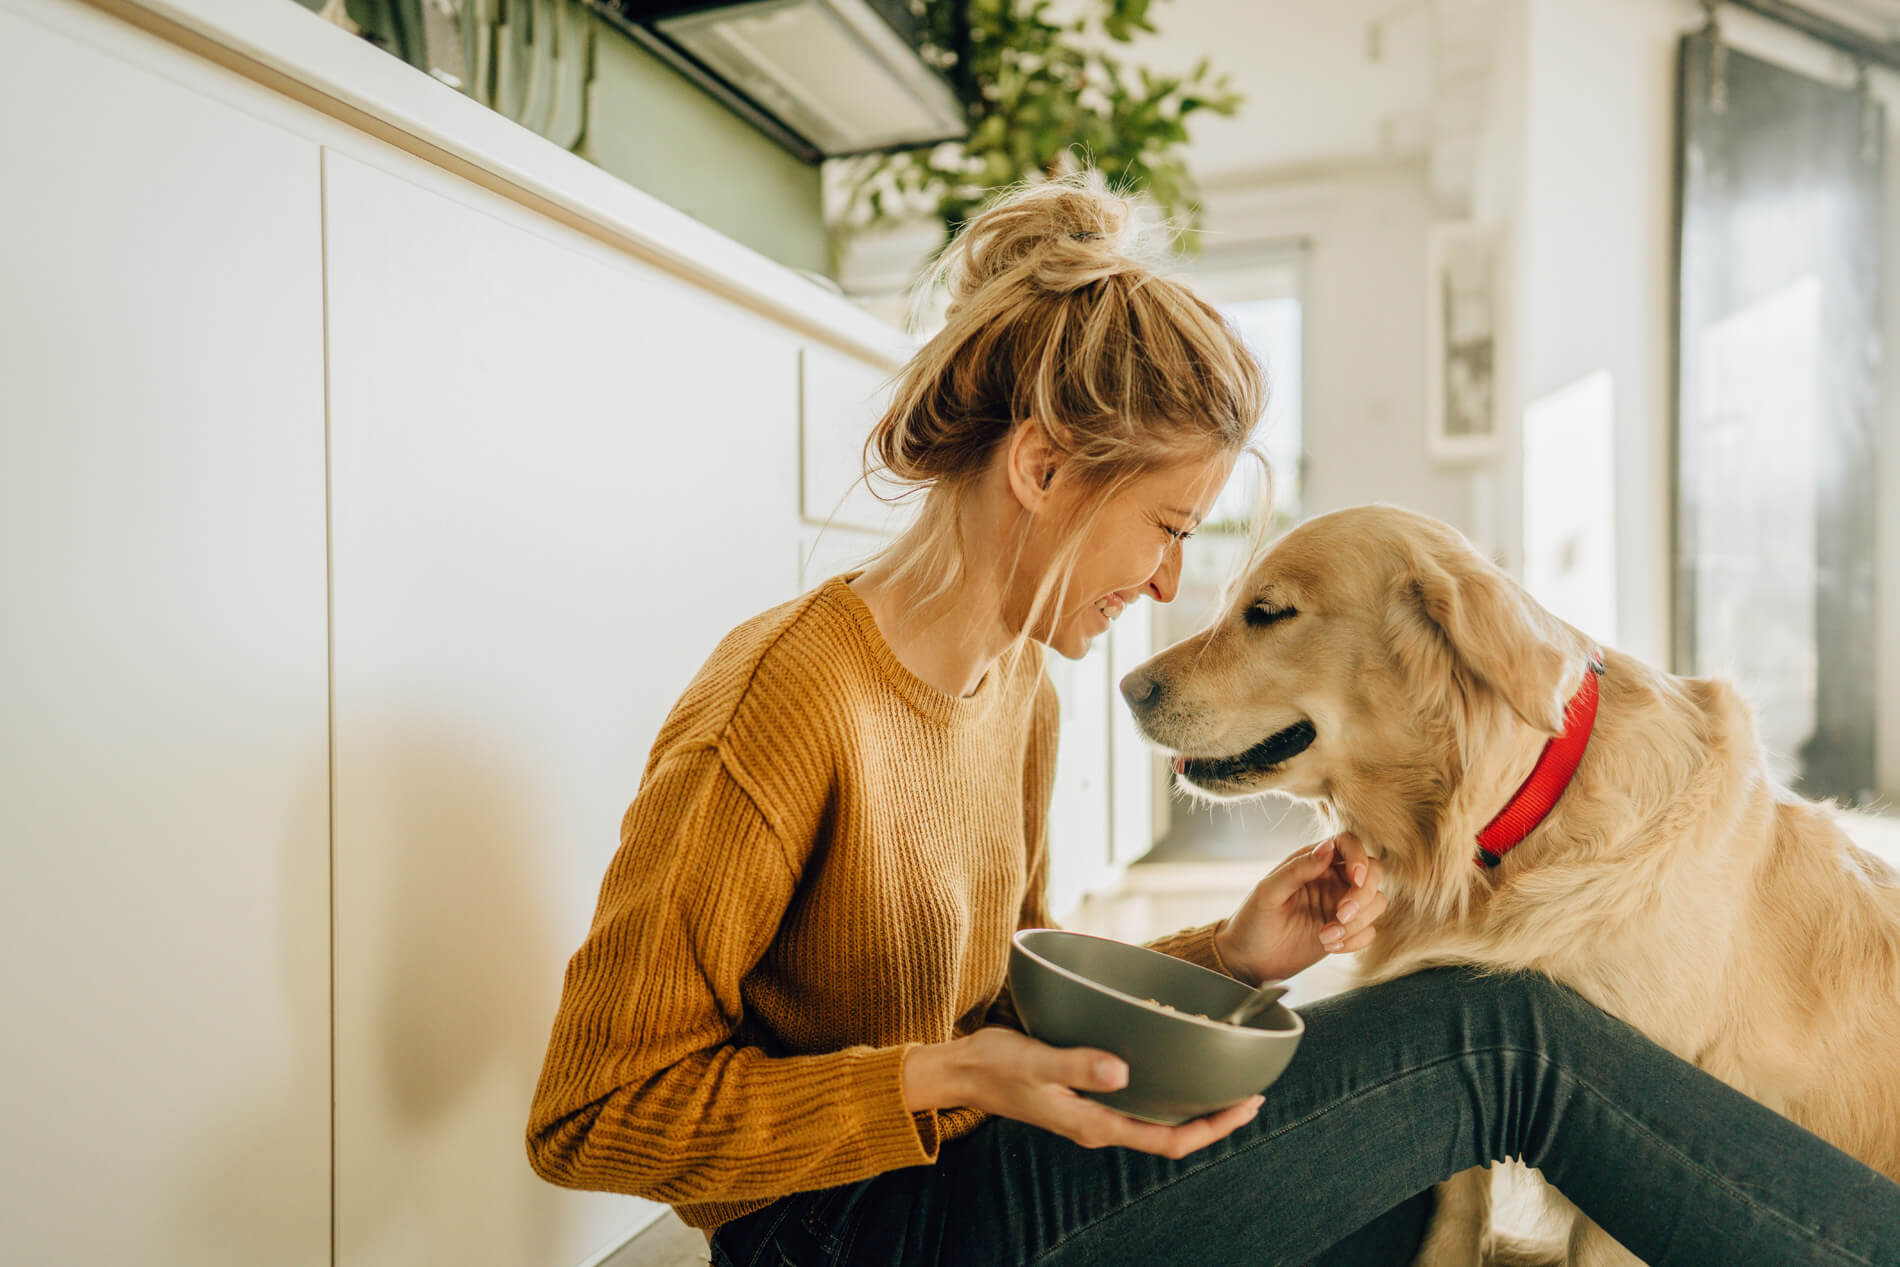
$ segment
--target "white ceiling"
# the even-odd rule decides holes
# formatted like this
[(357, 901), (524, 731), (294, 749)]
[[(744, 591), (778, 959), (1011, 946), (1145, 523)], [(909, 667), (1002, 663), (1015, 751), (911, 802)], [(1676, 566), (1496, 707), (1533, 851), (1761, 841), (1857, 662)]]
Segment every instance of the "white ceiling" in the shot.
[[(1458, 30), (1460, 16), (1489, 7), (1478, 0), (1157, 0), (1148, 11), (1160, 34), (1144, 35), (1114, 51), (1156, 71), (1183, 72), (1204, 55), (1247, 97), (1236, 116), (1227, 118), (1201, 113), (1191, 117), (1188, 161), (1198, 179), (1215, 183), (1294, 168), (1424, 154), (1431, 147), (1447, 148), (1447, 106), (1460, 92), (1447, 66), (1434, 67), (1434, 56), (1448, 63), (1469, 61), (1474, 51)], [(1879, 38), (1900, 42), (1900, 0), (1796, 0), (1811, 10)], [(1372, 57), (1368, 32), (1379, 27), (1379, 57)], [(1076, 0), (1057, 0), (1057, 12), (1070, 9)], [(1685, 0), (1655, 0), (1683, 9)]]
[[(1430, 4), (1416, 0), (1162, 0), (1148, 10), (1159, 35), (1143, 34), (1114, 51), (1158, 72), (1182, 73), (1206, 55), (1247, 99), (1231, 119), (1202, 112), (1190, 117), (1189, 163), (1200, 180), (1338, 161), (1422, 153), (1427, 141), (1432, 84)], [(1384, 18), (1380, 58), (1369, 57), (1368, 28)]]

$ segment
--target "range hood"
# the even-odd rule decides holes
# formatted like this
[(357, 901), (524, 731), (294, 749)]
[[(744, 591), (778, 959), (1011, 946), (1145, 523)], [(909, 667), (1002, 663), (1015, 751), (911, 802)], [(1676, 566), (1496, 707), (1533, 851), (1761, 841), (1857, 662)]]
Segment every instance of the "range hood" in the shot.
[(968, 136), (967, 116), (957, 92), (919, 53), (919, 30), (904, 0), (749, 0), (739, 3), (681, 3), (664, 0), (598, 0), (620, 26), (805, 161), (910, 147)]

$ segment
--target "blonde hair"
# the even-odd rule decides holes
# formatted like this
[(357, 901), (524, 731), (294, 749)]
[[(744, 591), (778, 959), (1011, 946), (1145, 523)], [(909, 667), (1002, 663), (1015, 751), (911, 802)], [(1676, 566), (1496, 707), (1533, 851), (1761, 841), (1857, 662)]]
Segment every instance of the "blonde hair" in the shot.
[[(944, 326), (896, 374), (891, 403), (864, 445), (865, 481), (897, 485), (900, 497), (925, 492), (912, 526), (876, 555), (925, 608), (956, 585), (965, 568), (958, 529), (965, 498), (1018, 424), (1034, 425), (1061, 460), (1064, 473), (1097, 495), (1066, 532), (1038, 586), (1009, 653), (1014, 660), (1051, 603), (1060, 611), (1082, 542), (1100, 510), (1134, 477), (1187, 458), (1251, 452), (1249, 441), (1266, 408), (1267, 387), (1261, 367), (1219, 311), (1160, 269), (1172, 243), (1144, 227), (1129, 196), (1109, 189), (1099, 169), (1085, 168), (1044, 182), (1007, 186), (965, 223), (918, 287), (914, 312), (943, 285), (950, 291)], [(1271, 493), (1270, 471), (1261, 484), (1256, 531), (1264, 530)]]

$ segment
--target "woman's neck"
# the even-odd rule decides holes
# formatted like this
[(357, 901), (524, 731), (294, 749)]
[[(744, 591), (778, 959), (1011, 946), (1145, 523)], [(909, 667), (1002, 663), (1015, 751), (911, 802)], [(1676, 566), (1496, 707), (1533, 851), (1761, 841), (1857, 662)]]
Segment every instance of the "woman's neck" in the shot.
[(877, 559), (849, 584), (868, 607), (897, 660), (924, 682), (959, 699), (974, 694), (987, 673), (1016, 638), (1010, 623), (1010, 578), (992, 561), (1017, 559), (1021, 553), (1022, 509), (1010, 490), (1004, 453), (958, 503), (954, 527), (961, 567), (952, 588), (932, 598), (924, 595), (915, 581), (897, 576), (889, 554)]
[(897, 660), (924, 682), (954, 697), (970, 697), (1013, 638), (1003, 622), (1000, 588), (992, 580), (967, 574), (950, 590), (927, 603), (880, 559), (849, 583), (868, 608)]

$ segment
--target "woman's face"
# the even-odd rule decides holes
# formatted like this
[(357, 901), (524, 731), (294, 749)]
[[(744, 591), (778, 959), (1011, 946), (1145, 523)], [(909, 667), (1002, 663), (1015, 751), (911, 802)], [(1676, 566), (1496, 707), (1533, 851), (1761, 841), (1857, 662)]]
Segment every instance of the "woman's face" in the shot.
[[(1177, 592), (1182, 564), (1182, 542), (1207, 515), (1235, 465), (1236, 454), (1187, 459), (1137, 476), (1113, 496), (1087, 531), (1059, 613), (1043, 617), (1034, 636), (1067, 658), (1079, 659), (1120, 614), (1144, 594), (1160, 602), (1171, 602)], [(1043, 565), (1056, 547), (1062, 521), (1081, 512), (1100, 494), (1083, 487), (1063, 488), (1059, 473), (1051, 487), (1051, 513), (1041, 517), (1048, 526), (1024, 553)], [(1041, 574), (1039, 566), (1024, 569), (1030, 578)], [(1026, 608), (1033, 580), (1021, 600)]]

